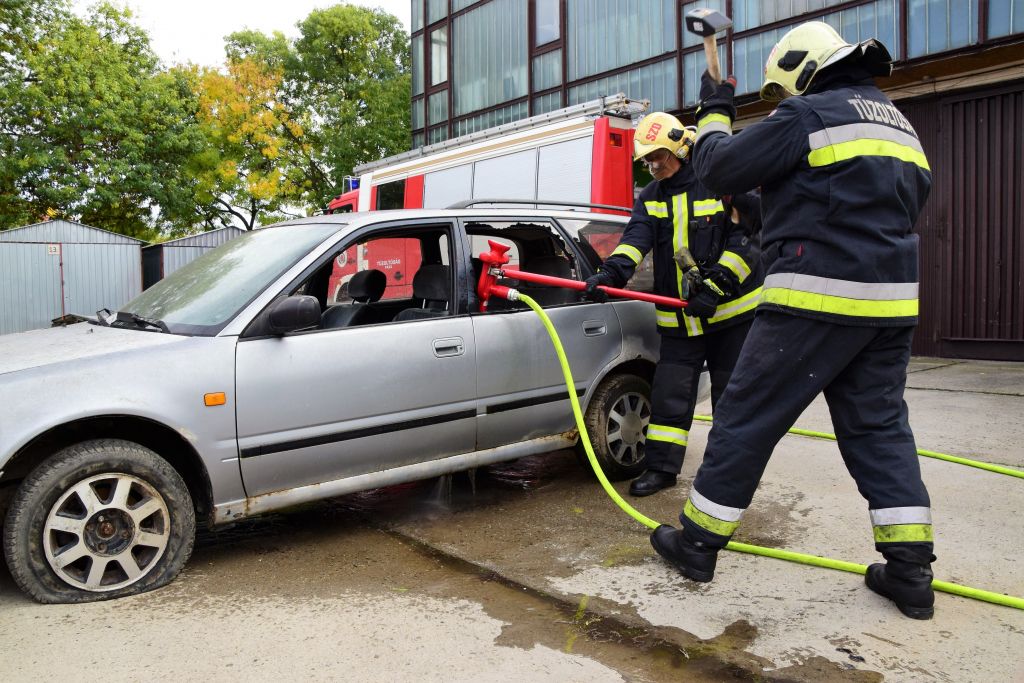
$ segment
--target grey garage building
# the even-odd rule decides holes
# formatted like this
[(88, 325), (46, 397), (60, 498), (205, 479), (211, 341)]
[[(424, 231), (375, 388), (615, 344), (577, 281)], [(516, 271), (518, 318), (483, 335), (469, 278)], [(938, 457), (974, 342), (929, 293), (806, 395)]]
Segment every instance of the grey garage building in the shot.
[(143, 247), (143, 289), (147, 289), (155, 283), (211, 249), (235, 238), (246, 231), (235, 227), (226, 227), (194, 235)]
[(0, 232), (0, 334), (50, 327), (52, 320), (69, 314), (90, 315), (103, 307), (115, 310), (140, 293), (142, 288), (142, 241), (68, 220), (52, 220), (32, 225)]

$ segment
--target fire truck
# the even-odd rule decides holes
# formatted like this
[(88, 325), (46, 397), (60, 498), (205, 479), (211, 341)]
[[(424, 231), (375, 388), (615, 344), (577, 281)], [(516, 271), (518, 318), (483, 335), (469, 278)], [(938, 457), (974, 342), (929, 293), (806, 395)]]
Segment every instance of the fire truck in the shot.
[[(325, 213), (395, 209), (444, 208), (460, 201), (495, 199), (494, 206), (501, 206), (500, 199), (532, 200), (606, 206), (592, 210), (622, 212), (609, 207), (632, 207), (634, 200), (632, 149), (632, 119), (647, 109), (649, 102), (632, 100), (620, 93), (448, 140), (357, 167), (346, 191), (330, 202)], [(406, 274), (415, 272), (421, 259), (416, 246), (397, 240), (380, 240), (360, 254), (354, 249), (340, 256), (331, 279), (331, 292), (336, 301), (346, 300), (346, 283), (358, 269), (373, 268), (384, 271), (388, 279), (384, 298), (411, 297), (411, 280)]]

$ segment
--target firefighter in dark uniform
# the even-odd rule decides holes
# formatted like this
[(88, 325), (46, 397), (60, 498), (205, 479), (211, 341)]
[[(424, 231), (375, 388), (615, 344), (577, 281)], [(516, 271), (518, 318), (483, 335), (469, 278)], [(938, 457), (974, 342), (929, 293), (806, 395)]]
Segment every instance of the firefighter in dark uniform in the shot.
[[(657, 328), (661, 334), (660, 359), (656, 367), (652, 390), (652, 415), (646, 431), (645, 451), (646, 471), (631, 483), (630, 494), (643, 497), (675, 484), (683, 462), (697, 397), (699, 378), (706, 360), (710, 372), (713, 406), (727, 385), (754, 313), (762, 279), (757, 241), (747, 234), (751, 221), (733, 222), (732, 208), (703, 187), (695, 178), (688, 156), (695, 135), (670, 114), (656, 112), (641, 119), (634, 136), (634, 158), (645, 160), (654, 180), (641, 191), (619, 244), (594, 276), (587, 280), (589, 297), (603, 299), (599, 285), (623, 287), (648, 252), (653, 251), (654, 292), (658, 294), (690, 300), (685, 312), (667, 307), (656, 307)], [(744, 196), (746, 213), (760, 213), (757, 201)]]
[(655, 549), (685, 575), (700, 582), (712, 580), (718, 550), (728, 542), (750, 502), (775, 445), (815, 397), (824, 391), (843, 459), (868, 505), (875, 545), (887, 562), (868, 567), (867, 587), (889, 599), (907, 616), (924, 620), (933, 616), (932, 563), (933, 538), (929, 497), (922, 478), (904, 399), (905, 377), (918, 310), (918, 240), (912, 229), (932, 185), (929, 165), (912, 126), (875, 85), (872, 77), (891, 73), (891, 56), (875, 39), (852, 46), (824, 22), (808, 22), (789, 31), (769, 54), (761, 98), (782, 101), (769, 117), (732, 137), (734, 82), (716, 83), (704, 74), (693, 163), (698, 177), (715, 192), (730, 193), (761, 186), (766, 277), (755, 320), (715, 419), (703, 460), (681, 517), (682, 531), (663, 525), (651, 537)]

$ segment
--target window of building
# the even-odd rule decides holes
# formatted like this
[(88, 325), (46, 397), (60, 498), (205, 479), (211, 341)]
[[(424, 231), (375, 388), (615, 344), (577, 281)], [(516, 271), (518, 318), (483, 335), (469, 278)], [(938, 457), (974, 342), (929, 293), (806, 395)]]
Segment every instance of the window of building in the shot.
[(526, 15), (527, 3), (517, 0), (493, 0), (455, 18), (452, 32), (453, 86), (454, 115), (458, 116), (527, 96), (528, 41)]
[[(700, 50), (687, 53), (683, 55), (683, 106), (688, 107), (698, 103), (701, 75), (707, 67), (704, 50)], [(740, 41), (736, 41), (736, 55), (733, 72), (738, 77), (744, 71), (745, 65), (741, 60), (738, 50), (742, 48), (738, 45)], [(718, 45), (719, 61), (724, 71), (726, 62), (726, 50), (724, 44)], [(764, 62), (762, 61), (759, 67), (763, 73)]]
[(423, 28), (424, 24), (423, 4), (423, 0), (411, 0), (411, 31), (415, 32)]
[(448, 139), (447, 126), (445, 125), (441, 125), (428, 130), (426, 142), (428, 145), (444, 141), (444, 140)]
[(552, 42), (560, 38), (560, 25), (559, 0), (535, 0), (535, 44), (539, 46)]
[(543, 91), (561, 84), (562, 68), (562, 50), (554, 50), (533, 58), (533, 91)]
[(568, 106), (621, 92), (634, 99), (651, 99), (651, 111), (668, 111), (678, 108), (676, 63), (675, 57), (569, 88), (568, 95)]
[(430, 95), (428, 105), (429, 123), (434, 124), (447, 122), (448, 116), (448, 90), (441, 90)]
[(424, 39), (422, 35), (412, 37), (411, 42), (412, 84), (412, 96), (423, 94), (424, 90), (424, 53), (423, 49)]
[(513, 104), (459, 120), (454, 123), (454, 133), (457, 137), (514, 121), (524, 118), (528, 115), (526, 101), (513, 103)]
[(447, 0), (427, 0), (427, 25), (431, 24), (443, 18), (447, 12)]
[(1024, 3), (1017, 0), (989, 0), (986, 25), (988, 38), (994, 38), (1015, 33), (1024, 33)]
[(563, 107), (561, 91), (555, 91), (550, 93), (533, 98), (532, 103), (532, 115), (543, 114)]
[(907, 57), (912, 58), (965, 46), (978, 42), (977, 12), (977, 0), (908, 0), (908, 34)]
[(425, 124), (424, 111), (424, 99), (420, 98), (412, 101), (411, 126), (414, 129), (418, 129), (423, 128)]
[(829, 7), (840, 4), (847, 0), (732, 0), (732, 18), (734, 22), (734, 30), (738, 32), (747, 30)]
[(565, 50), (567, 65), (567, 80), (573, 81), (606, 71), (626, 66), (676, 49), (676, 0), (567, 0), (567, 34), (565, 40)]
[(447, 27), (443, 27), (431, 32), (430, 40), (431, 46), (431, 86), (448, 81), (447, 64), (448, 66), (448, 34)]

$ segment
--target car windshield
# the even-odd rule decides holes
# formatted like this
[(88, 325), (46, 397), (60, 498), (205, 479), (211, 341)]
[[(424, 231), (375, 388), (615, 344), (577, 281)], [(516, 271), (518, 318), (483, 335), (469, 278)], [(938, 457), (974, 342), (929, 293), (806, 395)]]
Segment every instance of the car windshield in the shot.
[(287, 225), (261, 229), (246, 233), (206, 253), (157, 283), (126, 304), (121, 310), (135, 315), (164, 322), (172, 333), (213, 336), (246, 305), (272, 282), (305, 255), (343, 225), (335, 224)]

